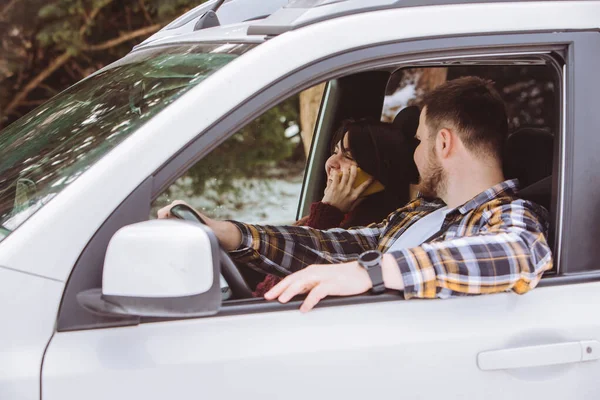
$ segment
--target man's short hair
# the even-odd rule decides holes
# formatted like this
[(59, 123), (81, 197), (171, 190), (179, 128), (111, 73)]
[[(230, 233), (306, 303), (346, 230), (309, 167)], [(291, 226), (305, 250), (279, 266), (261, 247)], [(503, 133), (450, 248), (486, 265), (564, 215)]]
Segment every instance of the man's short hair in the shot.
[(472, 76), (468, 76), (448, 81), (425, 95), (422, 102), (422, 107), (426, 107), (426, 114), (427, 122), (434, 135), (447, 124), (458, 130), (458, 134), (467, 149), (474, 152), (480, 151), (501, 159), (502, 151), (508, 132), (508, 124), (505, 104), (500, 95), (494, 88), (492, 81)]

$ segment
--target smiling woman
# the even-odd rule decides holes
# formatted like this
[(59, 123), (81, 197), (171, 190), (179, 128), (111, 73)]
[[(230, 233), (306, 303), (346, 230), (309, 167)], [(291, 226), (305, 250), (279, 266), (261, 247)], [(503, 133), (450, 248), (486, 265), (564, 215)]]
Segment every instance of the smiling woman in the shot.
[(74, 86), (14, 123), (0, 134), (0, 241), (4, 238), (101, 158), (155, 115), (193, 87), (249, 49), (252, 45), (224, 44), (183, 45), (137, 52)]

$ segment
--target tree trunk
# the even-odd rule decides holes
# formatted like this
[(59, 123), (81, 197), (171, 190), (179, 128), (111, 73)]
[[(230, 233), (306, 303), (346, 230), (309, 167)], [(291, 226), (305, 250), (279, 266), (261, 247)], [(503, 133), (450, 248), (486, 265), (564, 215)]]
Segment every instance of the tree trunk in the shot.
[(422, 96), (424, 94), (434, 89), (440, 85), (446, 82), (447, 78), (447, 68), (442, 67), (438, 68), (425, 68), (422, 73), (418, 80), (417, 85), (417, 93)]
[(311, 143), (317, 119), (322, 97), (324, 92), (325, 84), (324, 83), (308, 89), (300, 93), (299, 97), (300, 105), (300, 120), (301, 136), (306, 157), (308, 157), (310, 150)]

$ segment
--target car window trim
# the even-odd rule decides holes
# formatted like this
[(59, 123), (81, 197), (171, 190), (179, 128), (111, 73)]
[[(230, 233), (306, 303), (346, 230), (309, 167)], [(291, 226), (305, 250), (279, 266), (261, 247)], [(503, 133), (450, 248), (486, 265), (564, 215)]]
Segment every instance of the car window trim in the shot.
[[(290, 311), (298, 311), (306, 296), (297, 296), (287, 303), (283, 304), (276, 301), (267, 301), (261, 298), (234, 300), (224, 302), (218, 314), (208, 317), (201, 318), (215, 318), (260, 313)], [(324, 308), (357, 305), (378, 303), (400, 301), (405, 301), (402, 291), (387, 290), (384, 294), (376, 295), (369, 293), (354, 296), (344, 297), (328, 297), (320, 301), (316, 308)], [(600, 272), (579, 274), (563, 276), (553, 276), (543, 278), (537, 286), (539, 288), (568, 285), (591, 283), (600, 281)], [(176, 319), (162, 318), (143, 318), (140, 323), (166, 322)], [(199, 319), (196, 317), (178, 318), (175, 320), (189, 319)]]

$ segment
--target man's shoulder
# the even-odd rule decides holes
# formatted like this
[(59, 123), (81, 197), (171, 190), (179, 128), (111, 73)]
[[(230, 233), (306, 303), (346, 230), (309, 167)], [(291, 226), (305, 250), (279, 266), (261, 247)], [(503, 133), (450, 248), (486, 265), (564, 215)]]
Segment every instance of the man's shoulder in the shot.
[(507, 195), (503, 196), (500, 196), (493, 199), (484, 204), (485, 207), (490, 208), (500, 207), (513, 208), (520, 208), (534, 211), (537, 213), (542, 213), (546, 214), (549, 212), (544, 207), (532, 201), (521, 198), (516, 195)]
[(538, 221), (542, 225), (547, 226), (549, 219), (549, 212), (542, 206), (529, 200), (526, 200), (514, 195), (508, 195), (495, 198), (484, 204), (482, 208), (488, 213), (495, 215), (502, 214), (505, 218), (530, 219)]

